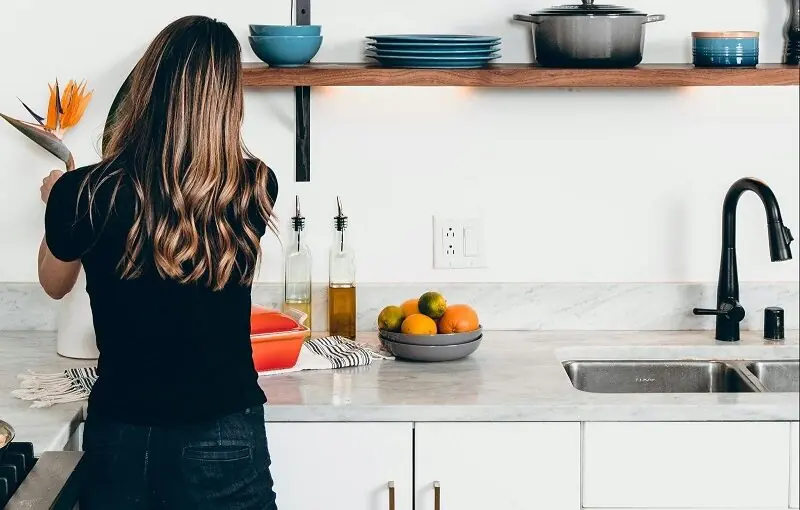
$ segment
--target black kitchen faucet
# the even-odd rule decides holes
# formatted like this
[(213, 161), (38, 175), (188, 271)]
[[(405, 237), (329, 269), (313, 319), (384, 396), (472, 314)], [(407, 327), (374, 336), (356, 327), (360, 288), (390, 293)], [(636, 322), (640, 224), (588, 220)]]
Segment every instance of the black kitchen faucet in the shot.
[(759, 196), (766, 210), (770, 255), (773, 262), (792, 259), (790, 244), (793, 240), (790, 230), (783, 223), (778, 203), (772, 190), (762, 181), (752, 178), (744, 178), (737, 180), (729, 189), (723, 202), (722, 249), (717, 294), (717, 309), (693, 308), (694, 315), (716, 315), (716, 339), (723, 341), (738, 341), (740, 337), (740, 322), (745, 318), (745, 311), (739, 301), (739, 285), (736, 254), (736, 212), (739, 199), (744, 191), (751, 190)]

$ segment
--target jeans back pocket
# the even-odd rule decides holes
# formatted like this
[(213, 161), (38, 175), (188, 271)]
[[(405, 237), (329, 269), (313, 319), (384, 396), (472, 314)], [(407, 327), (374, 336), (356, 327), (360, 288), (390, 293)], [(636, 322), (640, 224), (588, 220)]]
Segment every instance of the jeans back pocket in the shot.
[(205, 461), (209, 462), (224, 461), (251, 460), (252, 456), (252, 447), (245, 445), (215, 445), (204, 446), (189, 446), (183, 449), (183, 459), (191, 461)]

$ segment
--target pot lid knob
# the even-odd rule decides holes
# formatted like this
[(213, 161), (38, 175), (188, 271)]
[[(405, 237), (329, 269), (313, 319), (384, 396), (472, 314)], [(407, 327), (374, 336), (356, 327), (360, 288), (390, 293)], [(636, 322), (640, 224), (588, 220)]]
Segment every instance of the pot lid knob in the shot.
[(582, 0), (583, 5), (587, 5), (589, 6), (593, 5), (594, 1), (595, 0)]

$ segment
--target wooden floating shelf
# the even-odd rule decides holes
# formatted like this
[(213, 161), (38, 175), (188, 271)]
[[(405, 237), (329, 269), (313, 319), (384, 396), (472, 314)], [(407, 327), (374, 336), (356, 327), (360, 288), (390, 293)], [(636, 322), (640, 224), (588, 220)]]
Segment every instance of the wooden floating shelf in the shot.
[(697, 68), (690, 64), (645, 64), (629, 69), (573, 69), (545, 68), (527, 64), (501, 64), (479, 69), (409, 69), (387, 68), (364, 64), (312, 64), (297, 68), (271, 68), (259, 63), (247, 63), (244, 67), (244, 85), (251, 87), (361, 86), (445, 86), (522, 88), (547, 87), (575, 88), (583, 87), (664, 87), (703, 86), (800, 86), (800, 67), (777, 64), (764, 64), (754, 68), (715, 69)]

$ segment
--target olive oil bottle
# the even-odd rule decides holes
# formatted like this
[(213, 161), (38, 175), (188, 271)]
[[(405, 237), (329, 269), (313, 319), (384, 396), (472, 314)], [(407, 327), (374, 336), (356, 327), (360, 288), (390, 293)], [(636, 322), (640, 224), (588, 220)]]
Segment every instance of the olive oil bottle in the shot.
[(334, 219), (334, 240), (330, 250), (329, 259), (328, 317), (330, 334), (334, 336), (340, 336), (354, 340), (356, 335), (356, 313), (357, 307), (356, 298), (355, 255), (349, 243), (349, 238), (346, 234), (349, 219), (343, 213), (341, 201), (337, 196), (337, 204), (338, 212)]
[(311, 330), (312, 324), (311, 312), (312, 304), (312, 259), (310, 250), (305, 240), (305, 220), (300, 211), (299, 197), (296, 196), (296, 215), (291, 219), (292, 238), (286, 250), (284, 262), (285, 276), (283, 311), (295, 317), (299, 311), (307, 317), (302, 323)]

